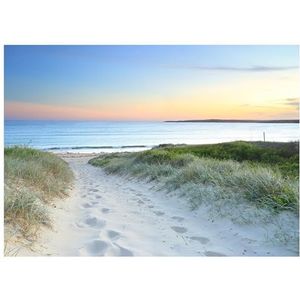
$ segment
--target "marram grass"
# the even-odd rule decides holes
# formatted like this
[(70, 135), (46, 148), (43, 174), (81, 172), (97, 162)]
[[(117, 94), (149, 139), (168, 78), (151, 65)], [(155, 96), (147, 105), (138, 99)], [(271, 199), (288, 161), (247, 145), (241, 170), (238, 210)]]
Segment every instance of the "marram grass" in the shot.
[[(236, 218), (233, 211), (236, 206), (253, 207), (262, 212), (266, 210), (274, 213), (284, 211), (298, 212), (298, 199), (299, 195), (297, 174), (293, 171), (299, 167), (293, 164), (292, 170), (283, 171), (272, 161), (279, 160), (281, 166), (285, 166), (289, 163), (291, 158), (295, 162), (296, 151), (285, 156), (278, 144), (265, 152), (274, 155), (268, 159), (265, 154), (262, 146), (244, 142), (213, 145), (169, 147), (158, 148), (137, 153), (106, 154), (90, 160), (91, 165), (103, 167), (109, 173), (117, 173), (156, 181), (160, 187), (169, 191), (176, 190), (190, 200), (193, 207), (198, 207), (204, 202), (216, 208), (221, 204), (224, 208), (219, 207), (221, 213), (226, 211), (226, 206), (232, 208), (228, 213), (232, 219)], [(247, 222), (252, 222), (251, 218), (247, 218)], [(223, 154), (220, 149), (225, 149)], [(226, 148), (230, 150), (226, 154)], [(259, 156), (255, 157), (256, 151)], [(283, 144), (285, 148), (288, 146)]]
[(28, 239), (32, 239), (35, 232), (37, 232), (41, 225), (50, 225), (50, 219), (47, 209), (47, 205), (56, 198), (65, 196), (73, 178), (73, 174), (67, 163), (60, 158), (53, 154), (25, 147), (12, 147), (4, 149), (4, 177), (5, 181), (4, 202), (5, 227), (12, 229), (18, 234)]

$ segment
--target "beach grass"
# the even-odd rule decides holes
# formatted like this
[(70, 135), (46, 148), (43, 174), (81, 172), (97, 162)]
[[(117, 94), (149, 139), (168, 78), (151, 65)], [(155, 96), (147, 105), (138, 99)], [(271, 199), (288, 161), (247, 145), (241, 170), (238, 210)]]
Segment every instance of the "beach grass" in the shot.
[(60, 158), (53, 154), (25, 147), (10, 147), (4, 149), (4, 176), (5, 180), (4, 203), (4, 215), (5, 226), (9, 231), (24, 238), (32, 240), (42, 225), (50, 225), (51, 223), (47, 207), (56, 198), (60, 198), (65, 196), (72, 182), (73, 176), (72, 172), (67, 163)]
[[(255, 207), (257, 212), (271, 211), (275, 213), (285, 211), (298, 213), (298, 199), (299, 195), (298, 186), (298, 177), (299, 164), (298, 143), (232, 142), (212, 145), (194, 145), (190, 146), (182, 145), (162, 145), (153, 149), (137, 153), (130, 153), (106, 154), (90, 160), (91, 165), (103, 167), (106, 172), (121, 174), (156, 182), (159, 187), (168, 191), (177, 191), (188, 199), (194, 209), (204, 203), (214, 207), (214, 212), (218, 206), (220, 214), (224, 213), (227, 207), (232, 219), (245, 219), (245, 222), (255, 222), (251, 215), (243, 216), (243, 210), (250, 207)], [(236, 206), (244, 207), (235, 212)]]

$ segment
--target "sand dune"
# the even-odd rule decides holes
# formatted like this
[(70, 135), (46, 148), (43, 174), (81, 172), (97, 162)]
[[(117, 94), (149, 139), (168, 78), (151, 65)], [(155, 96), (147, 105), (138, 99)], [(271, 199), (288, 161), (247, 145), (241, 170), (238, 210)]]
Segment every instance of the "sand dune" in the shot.
[(275, 255), (297, 255), (295, 249), (280, 245), (275, 245), (266, 239), (267, 233), (265, 227), (236, 225), (225, 219), (211, 219), (206, 212), (205, 207), (196, 211), (191, 211), (186, 201), (173, 194), (167, 194), (161, 191), (157, 191), (149, 184), (129, 180), (118, 176), (106, 175), (102, 169), (88, 165), (89, 155), (63, 155), (64, 159), (69, 163), (75, 174), (75, 182), (69, 198), (62, 201), (57, 202), (56, 206), (51, 208), (52, 218), (54, 222), (52, 230), (42, 230), (39, 241), (32, 250), (21, 251), (20, 255), (80, 256), (229, 256), (258, 255), (262, 256)]

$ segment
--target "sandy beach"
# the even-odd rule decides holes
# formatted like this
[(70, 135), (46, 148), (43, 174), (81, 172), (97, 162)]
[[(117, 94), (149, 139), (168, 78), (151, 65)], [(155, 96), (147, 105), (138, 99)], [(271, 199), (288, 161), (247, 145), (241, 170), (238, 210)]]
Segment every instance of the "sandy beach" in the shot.
[(50, 210), (53, 223), (52, 229), (43, 229), (37, 242), (31, 250), (22, 249), (17, 255), (56, 256), (256, 256), (297, 255), (294, 248), (275, 244), (266, 238), (270, 229), (252, 225), (237, 225), (225, 219), (217, 219), (211, 218), (204, 207), (197, 210), (191, 210), (186, 201), (172, 193), (167, 194), (162, 191), (157, 191), (153, 185), (145, 182), (141, 182), (114, 175), (108, 175), (100, 168), (91, 166), (87, 161), (95, 155), (79, 154), (64, 154), (60, 156), (67, 161), (75, 174), (75, 181), (69, 197), (55, 202)]

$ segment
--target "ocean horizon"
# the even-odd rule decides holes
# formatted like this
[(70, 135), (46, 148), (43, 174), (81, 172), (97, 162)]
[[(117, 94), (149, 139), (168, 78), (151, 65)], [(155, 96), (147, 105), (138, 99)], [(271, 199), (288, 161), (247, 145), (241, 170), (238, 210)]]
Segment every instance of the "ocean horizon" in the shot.
[(295, 141), (299, 139), (299, 124), (295, 123), (254, 123), (220, 122), (182, 123), (158, 121), (55, 121), (44, 120), (42, 121), (33, 120), (6, 120), (4, 129), (5, 135), (5, 146), (7, 147), (16, 145), (32, 147), (37, 149), (58, 152), (107, 152), (130, 151), (139, 151), (151, 148), (160, 144), (210, 144), (240, 140), (251, 141), (263, 141), (263, 135), (265, 132), (265, 140), (272, 142), (284, 142)]

